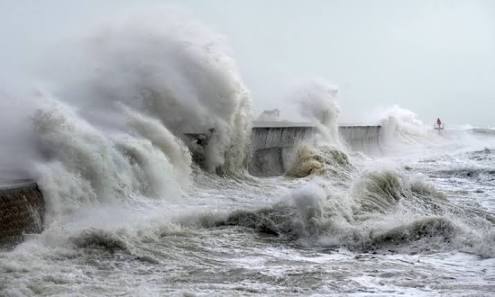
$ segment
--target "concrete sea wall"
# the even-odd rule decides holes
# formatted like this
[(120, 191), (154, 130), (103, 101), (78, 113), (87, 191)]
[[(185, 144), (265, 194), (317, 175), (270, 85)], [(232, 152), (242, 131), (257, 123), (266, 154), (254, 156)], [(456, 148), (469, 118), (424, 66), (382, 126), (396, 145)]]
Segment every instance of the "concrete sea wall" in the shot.
[(297, 125), (297, 124), (281, 126), (272, 125), (268, 126), (254, 126), (252, 130), (251, 139), (251, 153), (248, 165), (248, 170), (252, 175), (259, 176), (274, 176), (283, 174), (287, 169), (293, 151), (297, 144), (301, 142), (306, 142), (311, 140), (315, 131), (313, 127), (305, 125)]
[[(258, 176), (275, 176), (284, 174), (288, 169), (294, 149), (298, 143), (311, 143), (316, 130), (311, 124), (305, 123), (275, 122), (256, 122), (253, 126), (251, 137), (251, 154), (248, 167), (249, 172), (253, 175)], [(341, 138), (350, 149), (354, 151), (359, 151), (367, 153), (375, 153), (380, 151), (381, 126), (353, 125), (339, 126), (339, 133)]]
[(343, 141), (348, 145), (350, 149), (354, 151), (358, 151), (368, 153), (375, 153), (380, 151), (381, 126), (374, 126), (358, 125), (352, 126), (339, 126), (339, 133)]
[(0, 243), (2, 245), (15, 243), (23, 239), (24, 234), (37, 233), (41, 232), (43, 224), (44, 204), (43, 196), (36, 183), (32, 181), (11, 181), (0, 183)]

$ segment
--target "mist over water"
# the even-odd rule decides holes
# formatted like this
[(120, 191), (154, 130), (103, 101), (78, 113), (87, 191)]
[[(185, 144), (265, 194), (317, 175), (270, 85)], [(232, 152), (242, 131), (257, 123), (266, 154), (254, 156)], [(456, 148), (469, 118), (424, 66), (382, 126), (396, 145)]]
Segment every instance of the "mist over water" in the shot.
[[(468, 129), (436, 130), (420, 121), (414, 112), (393, 106), (375, 119), (381, 125), (380, 140), (374, 154), (355, 149), (340, 136), (338, 124), (340, 115), (347, 112), (339, 107), (338, 88), (320, 78), (300, 83), (289, 96), (303, 118), (315, 126), (314, 138), (301, 140), (294, 149), (290, 167), (282, 176), (265, 178), (250, 175), (246, 169), (251, 150), (252, 99), (224, 38), (190, 18), (162, 12), (106, 20), (78, 43), (80, 52), (69, 52), (77, 61), (61, 60), (33, 92), (29, 81), (28, 91), (9, 90), (1, 94), (0, 179), (32, 178), (37, 182), (47, 203), (44, 231), (13, 248), (0, 251), (0, 296), (203, 296), (386, 295), (489, 295), (495, 288), (495, 240), (494, 135)], [(272, 121), (275, 111), (259, 118)], [(363, 142), (364, 147), (378, 144)]]

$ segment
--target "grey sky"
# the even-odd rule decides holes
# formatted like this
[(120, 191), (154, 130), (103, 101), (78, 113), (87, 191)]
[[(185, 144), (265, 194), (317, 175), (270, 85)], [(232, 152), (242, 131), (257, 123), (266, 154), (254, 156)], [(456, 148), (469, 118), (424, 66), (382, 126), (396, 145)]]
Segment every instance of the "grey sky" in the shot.
[(339, 1), (231, 1), (227, 0), (139, 1), (124, 0), (96, 1), (13, 1), (0, 0), (0, 34), (2, 38), (0, 56), (1, 84), (11, 84), (14, 77), (21, 78), (26, 71), (50, 49), (75, 33), (83, 32), (106, 17), (167, 3), (183, 9), (215, 30), (227, 36), (246, 83), (252, 92), (255, 112), (279, 107), (283, 111), (287, 103), (282, 99), (295, 81), (315, 77), (324, 78), (340, 87), (340, 101), (344, 120), (360, 120), (367, 117), (370, 111), (396, 104), (414, 111), (427, 123), (432, 122), (437, 115), (443, 117), (447, 123), (495, 126), (495, 119), (492, 114), (495, 109), (495, 1), (485, 0), (443, 1), (433, 0), (399, 1), (392, 0), (372, 1), (343, 0)]

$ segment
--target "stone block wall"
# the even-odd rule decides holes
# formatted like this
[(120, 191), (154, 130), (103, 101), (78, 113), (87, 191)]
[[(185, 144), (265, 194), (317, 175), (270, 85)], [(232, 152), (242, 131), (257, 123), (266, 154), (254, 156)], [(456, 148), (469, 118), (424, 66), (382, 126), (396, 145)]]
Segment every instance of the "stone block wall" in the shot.
[(6, 185), (0, 185), (0, 244), (9, 244), (17, 242), (23, 239), (24, 234), (34, 233), (38, 233), (42, 231), (44, 210), (44, 202), (42, 194), (36, 183), (29, 181), (23, 181), (21, 182), (13, 182)]

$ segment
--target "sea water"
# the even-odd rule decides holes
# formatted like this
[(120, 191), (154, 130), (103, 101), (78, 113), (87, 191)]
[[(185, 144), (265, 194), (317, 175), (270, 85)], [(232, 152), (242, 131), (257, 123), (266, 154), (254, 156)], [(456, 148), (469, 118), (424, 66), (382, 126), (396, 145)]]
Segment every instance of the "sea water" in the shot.
[[(154, 21), (118, 22), (95, 34), (89, 39), (76, 74), (67, 72), (29, 98), (6, 95), (2, 98), (2, 111), (12, 127), (7, 141), (2, 143), (2, 166), (10, 171), (28, 175), (37, 181), (47, 204), (43, 233), (31, 236), (14, 248), (0, 251), (0, 296), (428, 296), (491, 296), (495, 290), (495, 135), (467, 129), (449, 129), (434, 131), (418, 121), (412, 113), (394, 108), (380, 119), (382, 138), (372, 154), (354, 149), (339, 137), (337, 124), (340, 111), (335, 101), (338, 91), (319, 80), (305, 84), (295, 95), (303, 106), (302, 113), (319, 131), (312, 141), (295, 145), (291, 166), (284, 175), (264, 178), (251, 175), (246, 168), (250, 147), (251, 98), (221, 37), (197, 24), (169, 18), (158, 29)], [(201, 164), (194, 163), (185, 133), (203, 133), (211, 131), (209, 142), (198, 148), (203, 155)]]

